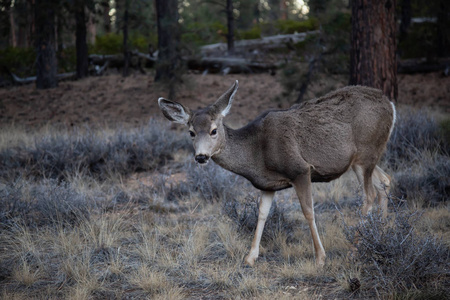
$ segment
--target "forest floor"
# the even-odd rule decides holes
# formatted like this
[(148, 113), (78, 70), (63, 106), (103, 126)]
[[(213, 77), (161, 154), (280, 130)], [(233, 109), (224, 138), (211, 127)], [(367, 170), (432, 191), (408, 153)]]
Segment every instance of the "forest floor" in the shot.
[[(0, 89), (0, 299), (333, 299), (444, 299), (449, 292), (450, 268), (450, 211), (448, 205), (450, 162), (446, 145), (442, 141), (440, 120), (448, 119), (450, 112), (450, 78), (437, 73), (399, 76), (398, 120), (380, 165), (393, 178), (388, 219), (384, 219), (375, 211), (367, 217), (360, 215), (361, 191), (354, 174), (345, 174), (336, 181), (313, 184), (317, 228), (328, 256), (324, 269), (316, 268), (309, 230), (293, 188), (277, 192), (262, 238), (260, 256), (252, 269), (242, 263), (250, 247), (257, 220), (259, 192), (245, 180), (213, 164), (201, 168), (193, 162), (191, 141), (185, 127), (171, 124), (159, 111), (157, 98), (167, 96), (164, 87), (154, 83), (151, 75), (134, 74), (126, 78), (118, 74), (61, 82), (57, 88), (37, 91), (33, 85)], [(175, 100), (193, 109), (211, 104), (238, 79), (240, 86), (226, 121), (232, 127), (239, 127), (269, 108), (289, 108), (298, 95), (284, 92), (279, 75), (262, 74), (226, 76), (187, 74)], [(314, 79), (305, 98), (310, 99), (346, 85), (347, 79), (338, 75)]]
[[(135, 125), (145, 123), (152, 117), (162, 118), (157, 103), (158, 98), (167, 96), (162, 87), (154, 83), (152, 76), (137, 73), (125, 78), (118, 74), (99, 77), (90, 77), (82, 80), (61, 82), (57, 88), (46, 90), (38, 90), (32, 85), (6, 88), (0, 89), (0, 126), (11, 124), (23, 126), (39, 127), (50, 124), (67, 126), (82, 125)], [(243, 125), (267, 109), (276, 108), (287, 108), (295, 102), (297, 95), (285, 93), (280, 81), (279, 75), (273, 76), (268, 74), (236, 75), (198, 75), (190, 74), (185, 76), (185, 84), (180, 87), (175, 100), (194, 109), (205, 106), (213, 102), (237, 79), (240, 86), (232, 109), (227, 121), (233, 125)], [(408, 105), (413, 107), (430, 109), (440, 114), (450, 114), (450, 77), (446, 77), (439, 73), (412, 75), (398, 75), (399, 84), (398, 105)], [(317, 78), (309, 87), (305, 99), (310, 99), (346, 85), (347, 80), (346, 76), (333, 75), (326, 78)]]

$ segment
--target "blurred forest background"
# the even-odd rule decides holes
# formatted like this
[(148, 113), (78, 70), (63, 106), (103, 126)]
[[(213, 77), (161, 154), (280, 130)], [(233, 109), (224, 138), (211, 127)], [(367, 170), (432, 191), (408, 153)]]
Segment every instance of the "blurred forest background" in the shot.
[[(126, 77), (132, 68), (145, 74), (147, 68), (156, 68), (155, 81), (167, 79), (172, 82), (171, 91), (188, 69), (200, 71), (229, 73), (234, 72), (275, 72), (280, 68), (285, 76), (284, 86), (290, 91), (295, 90), (300, 93), (298, 101), (302, 99), (312, 75), (317, 72), (332, 74), (351, 74), (351, 52), (352, 38), (349, 34), (362, 26), (356, 22), (358, 6), (364, 6), (357, 1), (339, 0), (227, 0), (169, 0), (163, 1), (141, 0), (137, 1), (123, 0), (112, 1), (94, 0), (0, 0), (0, 85), (20, 84), (36, 80), (37, 88), (55, 87), (59, 79), (67, 77), (82, 78), (91, 75), (101, 75), (109, 68), (118, 68)], [(394, 51), (379, 49), (385, 57), (390, 56), (400, 73), (419, 73), (443, 70), (448, 74), (450, 51), (450, 32), (449, 3), (444, 0), (400, 0), (383, 3), (386, 12), (392, 7), (389, 18), (378, 16), (370, 23), (388, 22), (391, 17), (394, 26), (392, 34), (383, 29), (382, 35), (389, 39)], [(392, 98), (396, 98), (395, 92), (385, 92)], [(301, 67), (295, 62), (307, 62), (306, 66)], [(204, 46), (224, 42), (222, 46)], [(277, 35), (287, 35), (279, 38), (269, 39)]]
[[(65, 0), (0, 0), (0, 299), (429, 299), (447, 299), (450, 294), (450, 117), (450, 1), (442, 0)], [(243, 266), (258, 219), (258, 204), (261, 194), (249, 182), (211, 163), (204, 167), (196, 166), (192, 156), (192, 144), (185, 127), (169, 124), (158, 108), (157, 97), (168, 97), (195, 109), (210, 105), (236, 80), (241, 84), (226, 122), (232, 128), (244, 125), (266, 109), (286, 109), (293, 104), (323, 95), (348, 84), (364, 84), (382, 89), (396, 104), (398, 118), (380, 165), (392, 178), (387, 219), (375, 210), (367, 216), (361, 215), (362, 190), (353, 174), (345, 174), (336, 181), (313, 184), (316, 223), (328, 257), (323, 269), (316, 269), (309, 230), (293, 188), (277, 193), (263, 233), (260, 257), (252, 269)]]

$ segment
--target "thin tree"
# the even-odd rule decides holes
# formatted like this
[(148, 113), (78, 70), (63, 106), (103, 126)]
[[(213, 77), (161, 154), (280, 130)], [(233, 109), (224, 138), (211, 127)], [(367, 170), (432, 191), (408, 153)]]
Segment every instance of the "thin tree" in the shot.
[(37, 76), (36, 81), (36, 89), (42, 89), (53, 88), (57, 86), (57, 61), (55, 53), (55, 12), (58, 4), (58, 0), (35, 0), (35, 21), (36, 51), (37, 54), (36, 65)]
[(86, 6), (85, 0), (75, 0), (75, 8), (76, 30), (76, 68), (77, 78), (83, 78), (88, 76), (88, 49), (86, 39), (87, 34), (86, 25), (86, 16), (85, 12)]
[(129, 15), (128, 17), (129, 11), (129, 1), (127, 0), (125, 2), (125, 6), (123, 20), (123, 41), (124, 61), (123, 76), (126, 77), (129, 75), (130, 51), (129, 53), (128, 46), (128, 23)]
[(102, 8), (103, 6), (103, 26), (105, 33), (110, 33), (111, 31), (111, 19), (109, 14), (110, 12), (110, 7), (109, 0), (103, 0), (101, 3)]
[(178, 9), (177, 0), (156, 0), (155, 4), (156, 8), (158, 40), (158, 61), (156, 65), (156, 69), (155, 82), (159, 81), (168, 82), (169, 84), (169, 98), (174, 97), (174, 87), (177, 80), (177, 73), (181, 68), (181, 60), (179, 52), (180, 34), (178, 19)]
[(227, 20), (227, 26), (228, 30), (227, 39), (227, 47), (228, 51), (230, 54), (234, 52), (235, 48), (234, 47), (234, 13), (233, 0), (227, 0), (226, 8)]
[(227, 49), (228, 53), (232, 54), (234, 52), (235, 48), (234, 44), (235, 36), (234, 34), (235, 28), (234, 7), (233, 0), (228, 0), (224, 3), (223, 1), (219, 0), (203, 0), (202, 3), (207, 3), (219, 6), (222, 8), (219, 12), (225, 12), (227, 21), (227, 34), (225, 35), (227, 40)]
[(448, 57), (450, 54), (450, 4), (448, 0), (439, 0), (437, 4), (438, 5), (437, 10), (437, 39), (436, 43), (437, 49), (437, 57)]
[(369, 86), (381, 89), (392, 100), (397, 100), (397, 73), (396, 50), (396, 29), (395, 14), (396, 0), (352, 0), (352, 21), (351, 44), (350, 77), (350, 85), (362, 85)]

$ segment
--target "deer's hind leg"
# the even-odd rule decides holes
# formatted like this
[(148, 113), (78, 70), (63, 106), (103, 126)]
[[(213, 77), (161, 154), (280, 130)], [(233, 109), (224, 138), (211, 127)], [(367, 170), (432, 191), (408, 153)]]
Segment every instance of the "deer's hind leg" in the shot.
[(390, 188), (390, 184), (391, 180), (390, 176), (384, 172), (381, 168), (376, 165), (372, 168), (373, 167), (364, 168), (359, 165), (354, 165), (353, 169), (357, 177), (360, 184), (363, 185), (363, 208), (362, 210), (363, 214), (366, 214), (372, 209), (375, 198), (378, 198), (378, 203), (382, 211), (384, 217), (387, 217), (388, 196)]
[(377, 191), (378, 198), (378, 202), (381, 208), (383, 214), (383, 218), (387, 216), (388, 196), (389, 195), (390, 187), (391, 177), (383, 171), (380, 167), (376, 166), (373, 172), (373, 184), (374, 186)]
[(353, 169), (357, 177), (359, 182), (363, 187), (363, 202), (362, 213), (365, 215), (372, 210), (374, 200), (377, 195), (377, 191), (375, 189), (373, 182), (373, 174), (374, 166), (364, 167), (360, 165), (353, 165)]

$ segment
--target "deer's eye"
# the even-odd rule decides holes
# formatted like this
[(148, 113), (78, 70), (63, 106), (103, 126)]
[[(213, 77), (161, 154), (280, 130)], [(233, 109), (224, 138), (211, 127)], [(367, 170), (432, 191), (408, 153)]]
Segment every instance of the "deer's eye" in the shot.
[(193, 131), (189, 131), (189, 133), (192, 138), (195, 137), (195, 133)]
[(217, 129), (213, 129), (210, 134), (211, 135), (213, 136), (217, 134)]

